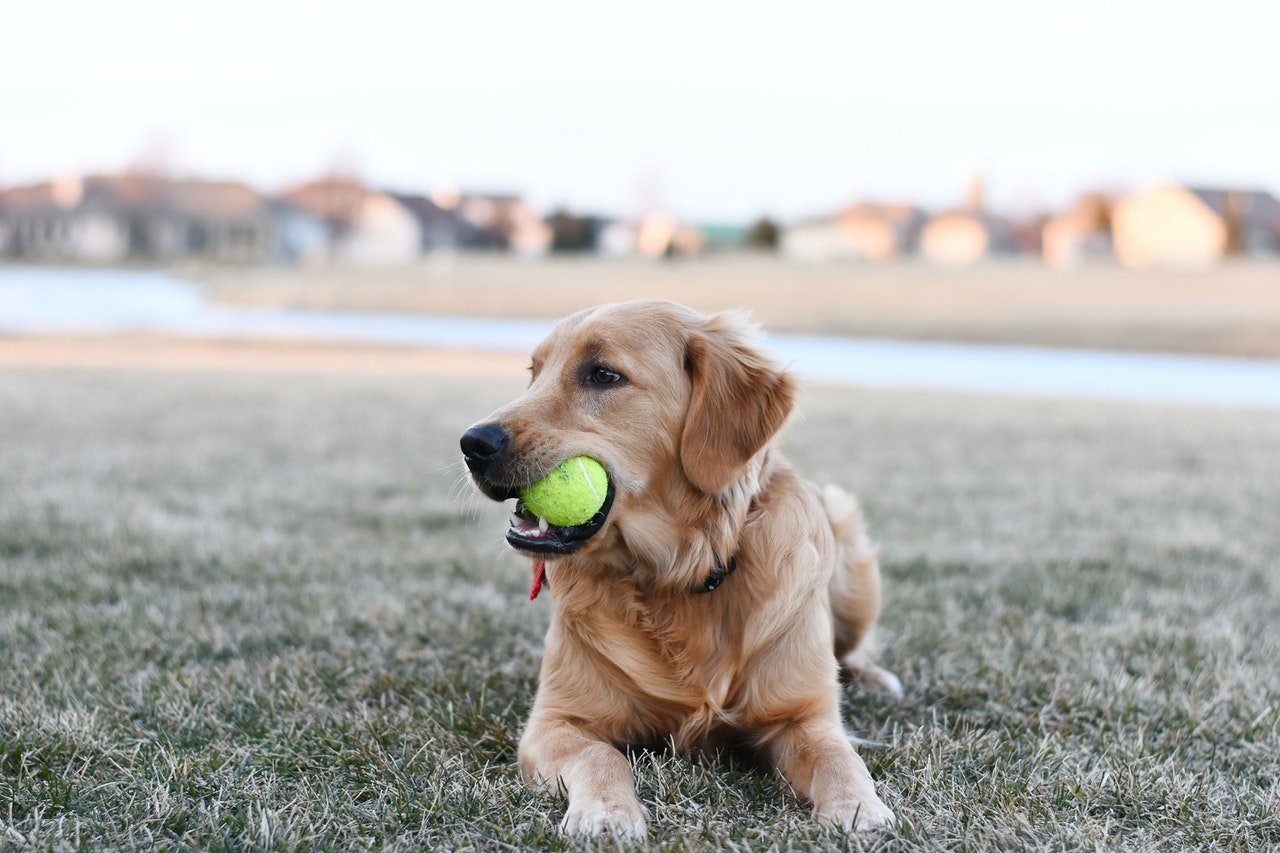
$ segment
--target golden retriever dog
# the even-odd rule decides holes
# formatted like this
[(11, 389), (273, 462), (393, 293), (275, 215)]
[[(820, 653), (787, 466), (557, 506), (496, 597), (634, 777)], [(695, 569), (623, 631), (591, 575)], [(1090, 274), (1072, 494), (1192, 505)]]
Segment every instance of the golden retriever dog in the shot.
[(841, 723), (838, 669), (876, 689), (899, 692), (897, 678), (870, 663), (866, 646), (880, 608), (880, 571), (854, 499), (832, 485), (823, 489), (803, 478), (773, 444), (794, 406), (795, 382), (758, 347), (756, 331), (736, 312), (707, 316), (671, 302), (644, 301), (599, 307), (565, 318), (533, 353), (527, 392), (467, 431), (460, 444), (474, 482), (489, 499), (508, 500), (567, 458), (587, 454), (601, 462), (610, 479), (605, 504), (592, 520), (572, 527), (554, 527), (518, 503), (505, 538), (512, 547), (534, 559), (534, 596), (544, 576), (554, 602), (537, 695), (519, 746), (519, 767), (528, 781), (567, 792), (568, 808), (560, 829), (569, 834), (640, 838), (646, 833), (646, 812), (635, 792), (625, 747), (668, 743), (687, 752), (746, 745), (813, 803), (817, 819), (861, 831), (894, 821)]

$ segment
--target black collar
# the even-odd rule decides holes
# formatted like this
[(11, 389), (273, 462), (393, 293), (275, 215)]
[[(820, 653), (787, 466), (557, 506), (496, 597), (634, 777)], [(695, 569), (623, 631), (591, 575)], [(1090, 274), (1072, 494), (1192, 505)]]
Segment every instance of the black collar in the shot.
[(736, 570), (737, 566), (736, 555), (730, 557), (728, 561), (723, 563), (718, 560), (706, 579), (694, 592), (700, 593), (710, 593), (719, 587), (727, 576)]

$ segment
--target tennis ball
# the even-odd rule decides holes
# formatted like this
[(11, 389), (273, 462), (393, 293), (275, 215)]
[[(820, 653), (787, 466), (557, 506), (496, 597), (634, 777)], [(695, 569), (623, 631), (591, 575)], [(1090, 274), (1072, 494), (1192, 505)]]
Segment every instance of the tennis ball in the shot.
[(560, 527), (582, 524), (591, 519), (605, 502), (608, 486), (607, 474), (599, 462), (587, 456), (577, 456), (565, 460), (541, 479), (523, 490), (521, 498), (525, 508), (554, 525)]

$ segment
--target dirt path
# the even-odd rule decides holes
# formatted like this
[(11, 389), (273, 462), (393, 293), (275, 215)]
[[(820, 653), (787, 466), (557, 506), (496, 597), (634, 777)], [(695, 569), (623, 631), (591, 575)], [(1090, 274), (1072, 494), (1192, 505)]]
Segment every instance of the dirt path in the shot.
[(34, 336), (0, 337), (0, 368), (116, 368), (146, 370), (171, 370), (314, 373), (318, 374), (395, 373), (458, 376), (520, 376), (528, 358), (522, 354), (451, 351), (372, 345), (315, 343), (299, 341), (253, 341), (197, 339), (150, 335), (72, 336)]

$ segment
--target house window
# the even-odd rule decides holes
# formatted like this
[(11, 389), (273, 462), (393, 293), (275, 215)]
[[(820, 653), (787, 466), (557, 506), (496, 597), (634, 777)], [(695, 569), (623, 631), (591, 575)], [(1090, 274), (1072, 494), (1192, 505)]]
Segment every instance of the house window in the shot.
[(189, 231), (189, 250), (196, 253), (203, 252), (208, 243), (208, 230), (204, 224), (199, 222), (191, 223)]

